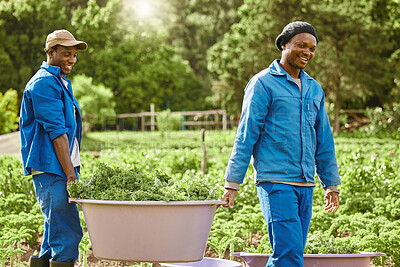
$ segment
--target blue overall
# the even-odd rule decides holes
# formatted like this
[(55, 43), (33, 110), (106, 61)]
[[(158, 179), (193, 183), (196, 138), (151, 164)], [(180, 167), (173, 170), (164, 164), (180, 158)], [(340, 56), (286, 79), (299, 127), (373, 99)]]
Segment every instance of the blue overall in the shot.
[(33, 180), (36, 196), (44, 217), (44, 227), (43, 240), (39, 256), (41, 258), (47, 258), (59, 262), (72, 262), (76, 261), (79, 255), (78, 247), (82, 237), (82, 229), (80, 224), (79, 215), (76, 205), (68, 203), (67, 179), (57, 175), (48, 173), (33, 175)]
[(264, 182), (257, 185), (257, 191), (262, 211), (267, 224), (270, 243), (273, 251), (266, 266), (271, 267), (275, 266), (278, 267), (303, 267), (303, 253), (306, 243), (312, 212), (313, 187), (303, 186), (296, 186), (279, 183)]
[(336, 160), (333, 136), (325, 106), (325, 95), (320, 84), (302, 70), (300, 71), (301, 89), (293, 79), (280, 65), (279, 60), (275, 60), (269, 67), (255, 75), (246, 86), (241, 116), (233, 149), (225, 174), (225, 181), (242, 184), (251, 160), (254, 170), (254, 177), (258, 190), (258, 194), (265, 219), (267, 223), (273, 253), (267, 266), (294, 267), (303, 267), (303, 253), (306, 241), (311, 215), (313, 186), (296, 186), (287, 184), (294, 183), (304, 183), (313, 184), (316, 172), (323, 188), (341, 184)]
[(33, 170), (44, 173), (33, 175), (33, 179), (37, 200), (43, 213), (45, 221), (44, 226), (44, 236), (39, 257), (51, 259), (60, 262), (74, 262), (78, 257), (78, 249), (82, 234), (79, 217), (76, 204), (68, 204), (67, 177), (56, 155), (52, 140), (66, 133), (68, 140), (71, 155), (76, 139), (80, 147), (82, 132), (81, 114), (78, 103), (72, 92), (71, 82), (67, 80), (67, 87), (62, 81), (60, 67), (49, 65), (44, 61), (40, 68), (27, 84), (22, 99), (20, 115), (21, 156), (25, 175), (32, 175)]

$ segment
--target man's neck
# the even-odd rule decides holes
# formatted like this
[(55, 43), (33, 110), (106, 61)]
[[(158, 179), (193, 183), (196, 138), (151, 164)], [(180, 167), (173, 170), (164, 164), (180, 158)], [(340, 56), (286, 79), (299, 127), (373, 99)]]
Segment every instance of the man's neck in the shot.
[(282, 61), (279, 63), (282, 68), (293, 78), (296, 79), (300, 78), (300, 69), (296, 68), (295, 68), (284, 62), (282, 65)]

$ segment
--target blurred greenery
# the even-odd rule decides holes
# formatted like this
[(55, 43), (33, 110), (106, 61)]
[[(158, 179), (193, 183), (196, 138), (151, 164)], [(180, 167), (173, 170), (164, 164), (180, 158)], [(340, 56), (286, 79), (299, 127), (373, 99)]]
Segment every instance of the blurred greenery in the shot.
[(170, 109), (166, 109), (168, 110), (163, 111), (158, 114), (156, 118), (157, 124), (157, 129), (163, 133), (164, 135), (166, 131), (178, 130), (182, 129), (182, 125), (183, 116), (178, 114), (171, 114), (171, 113)]
[(84, 134), (92, 129), (92, 127), (99, 126), (103, 125), (106, 119), (110, 117), (115, 118), (115, 102), (113, 98), (113, 94), (110, 88), (108, 88), (101, 84), (96, 85), (92, 83), (92, 78), (84, 75), (75, 75), (71, 85), (74, 89), (74, 94), (79, 103), (82, 112), (83, 130)]
[(18, 98), (17, 91), (12, 89), (8, 89), (4, 94), (0, 91), (0, 134), (2, 134), (10, 132), (18, 128)]
[(326, 93), (328, 103), (332, 103), (334, 129), (338, 131), (343, 118), (339, 115), (342, 109), (360, 109), (390, 106), (400, 101), (400, 2), (396, 0), (323, 0), (319, 1), (303, 0), (146, 0), (50, 0), (46, 1), (24, 0), (0, 0), (0, 92), (4, 93), (10, 88), (16, 89), (20, 103), (24, 86), (46, 58), (43, 48), (47, 34), (54, 30), (64, 28), (70, 30), (77, 39), (86, 41), (89, 45), (88, 50), (78, 53), (79, 60), (70, 78), (80, 74), (90, 77), (93, 85), (102, 85), (111, 89), (115, 103), (114, 113), (131, 113), (149, 110), (150, 103), (154, 103), (157, 111), (169, 109), (173, 111), (223, 108), (231, 115), (239, 115), (244, 87), (251, 76), (267, 67), (273, 59), (281, 57), (274, 43), (276, 37), (287, 23), (296, 20), (305, 20), (315, 25), (320, 41), (316, 57), (306, 70), (321, 83)]

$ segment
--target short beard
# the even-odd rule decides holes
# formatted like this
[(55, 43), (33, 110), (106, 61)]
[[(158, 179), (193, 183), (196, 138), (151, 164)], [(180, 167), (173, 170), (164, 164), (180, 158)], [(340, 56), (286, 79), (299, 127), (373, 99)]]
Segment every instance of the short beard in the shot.
[(308, 65), (306, 63), (306, 66), (302, 67), (296, 64), (292, 63), (293, 62), (288, 60), (288, 64), (294, 68), (302, 70)]

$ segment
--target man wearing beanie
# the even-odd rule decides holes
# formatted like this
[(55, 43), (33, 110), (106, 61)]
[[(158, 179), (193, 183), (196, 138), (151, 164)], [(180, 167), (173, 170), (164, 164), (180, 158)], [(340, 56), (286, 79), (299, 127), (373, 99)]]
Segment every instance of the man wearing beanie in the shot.
[(282, 52), (280, 60), (276, 60), (267, 68), (255, 75), (246, 86), (241, 116), (233, 149), (225, 175), (225, 192), (221, 199), (229, 201), (225, 206), (233, 207), (235, 197), (245, 176), (250, 160), (254, 168), (254, 177), (263, 214), (268, 226), (269, 239), (273, 252), (269, 259), (267, 266), (291, 267), (303, 265), (303, 257), (312, 211), (313, 189), (315, 185), (314, 178), (316, 172), (324, 190), (326, 200), (325, 211), (335, 212), (339, 205), (339, 196), (337, 187), (340, 183), (333, 138), (325, 106), (325, 95), (320, 85), (303, 70), (314, 56), (318, 42), (316, 31), (311, 24), (303, 21), (296, 21), (287, 25), (276, 39), (276, 46)]
[(73, 94), (70, 81), (65, 78), (71, 71), (77, 60), (77, 50), (84, 50), (88, 47), (85, 42), (77, 41), (73, 35), (66, 30), (58, 30), (50, 33), (47, 37), (44, 49), (47, 55), (47, 62), (43, 62), (41, 67), (26, 85), (21, 105), (20, 118), (21, 151), (24, 171), (24, 175), (32, 175), (36, 196), (45, 219), (43, 238), (39, 256), (32, 256), (30, 260), (30, 267), (61, 266), (73, 266), (79, 255), (78, 247), (82, 236), (82, 230), (76, 205), (68, 203), (67, 184), (75, 181), (78, 177), (78, 172), (81, 164), (79, 152), (82, 133), (81, 115), (78, 103)]

